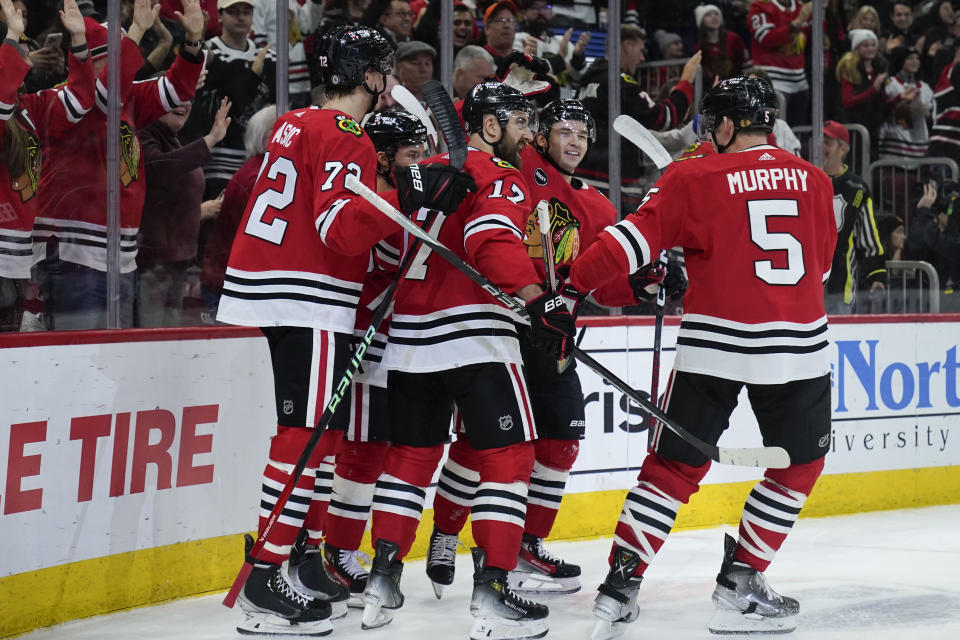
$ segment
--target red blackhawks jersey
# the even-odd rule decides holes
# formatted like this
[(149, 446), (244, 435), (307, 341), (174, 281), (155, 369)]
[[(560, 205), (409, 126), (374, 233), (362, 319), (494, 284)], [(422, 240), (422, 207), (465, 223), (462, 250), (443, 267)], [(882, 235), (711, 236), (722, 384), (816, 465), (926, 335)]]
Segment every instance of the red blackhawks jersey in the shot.
[(805, 72), (805, 58), (804, 54), (809, 26), (795, 32), (790, 31), (789, 23), (797, 17), (802, 8), (801, 0), (753, 0), (748, 11), (748, 20), (753, 42), (752, 53), (754, 66), (767, 72), (776, 90), (786, 94), (791, 94), (806, 91), (809, 87)]
[(370, 188), (376, 187), (376, 155), (372, 143), (356, 120), (339, 110), (310, 108), (287, 113), (277, 121), (256, 183), (238, 228), (226, 269), (218, 319), (225, 323), (249, 326), (299, 326), (352, 334), (362, 286), (371, 260), (371, 246), (397, 229), (396, 225), (345, 186), (346, 175), (354, 175)]
[(829, 275), (837, 236), (832, 206), (833, 190), (831, 181), (821, 170), (781, 149), (766, 144), (742, 151), (694, 158), (673, 163), (647, 195), (637, 212), (601, 233), (596, 243), (572, 266), (571, 283), (580, 290), (591, 290), (617, 274), (632, 272), (658, 255), (660, 248), (682, 246), (690, 284), (684, 300), (684, 312), (677, 340), (675, 369), (752, 383), (771, 384), (821, 376), (829, 372), (827, 325), (823, 302), (823, 283)]
[[(35, 222), (34, 239), (43, 243), (50, 237), (58, 238), (60, 259), (106, 272), (107, 251), (106, 172), (107, 68), (103, 68), (96, 82), (96, 108), (75, 126), (60, 132), (47, 131), (40, 141), (45, 151), (38, 197), (39, 212)], [(202, 67), (202, 62), (191, 62), (179, 54), (165, 75), (139, 82), (132, 80), (144, 62), (137, 45), (128, 38), (121, 38), (121, 72), (120, 179), (121, 187), (120, 272), (127, 273), (136, 270), (137, 239), (145, 194), (144, 165), (136, 132), (174, 108), (192, 99)]]
[(14, 119), (25, 133), (22, 141), (25, 146), (26, 163), (19, 175), (10, 175), (6, 162), (0, 162), (0, 277), (24, 279), (29, 278), (31, 267), (43, 257), (42, 246), (33, 244), (32, 237), (42, 162), (42, 149), (39, 138), (44, 134), (58, 134), (77, 124), (94, 105), (94, 76), (89, 56), (83, 63), (70, 54), (69, 59), (70, 74), (66, 85), (32, 94), (17, 95), (17, 91), (30, 67), (13, 45), (5, 42), (0, 45), (0, 147), (6, 147), (8, 130), (3, 121)]
[[(524, 244), (542, 283), (546, 281), (546, 269), (543, 257), (543, 249), (536, 205), (542, 200), (548, 203), (550, 214), (550, 227), (554, 250), (554, 262), (557, 267), (571, 264), (595, 239), (603, 229), (616, 222), (616, 210), (612, 203), (596, 189), (575, 177), (568, 183), (562, 173), (548, 160), (532, 147), (527, 146), (522, 153), (522, 165), (519, 169), (529, 188), (531, 209), (525, 227)], [(594, 291), (593, 296), (599, 303), (608, 306), (628, 306), (636, 303), (628, 280), (624, 276)]]
[[(482, 362), (522, 363), (514, 314), (498, 303), (484, 290), (440, 257), (421, 246), (400, 288), (389, 331), (389, 341), (383, 364), (389, 369), (416, 372), (439, 371)], [(428, 229), (433, 236), (507, 293), (540, 281), (523, 244), (523, 230), (532, 205), (527, 186), (520, 172), (508, 162), (471, 147), (464, 168), (477, 182), (477, 191), (469, 193), (456, 212), (448, 216), (439, 213)], [(421, 210), (416, 216), (425, 218), (427, 210)]]

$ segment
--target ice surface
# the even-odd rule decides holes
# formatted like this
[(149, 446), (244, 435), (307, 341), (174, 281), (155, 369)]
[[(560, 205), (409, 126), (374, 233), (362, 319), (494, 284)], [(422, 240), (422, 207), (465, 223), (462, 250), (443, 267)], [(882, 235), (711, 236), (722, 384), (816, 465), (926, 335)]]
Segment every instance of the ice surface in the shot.
[[(780, 592), (797, 598), (801, 604), (800, 628), (788, 637), (797, 640), (960, 640), (960, 505), (800, 520), (767, 575), (772, 586)], [(669, 538), (641, 588), (641, 618), (625, 633), (625, 639), (685, 640), (713, 638), (705, 629), (713, 609), (710, 598), (722, 553), (722, 533), (734, 528), (723, 528), (677, 532)], [(76, 640), (216, 640), (244, 638), (233, 630), (239, 613), (221, 606), (219, 594), (72, 622), (27, 634), (28, 640), (67, 639)], [(330, 638), (376, 640), (467, 639), (471, 622), (468, 608), (472, 584), (469, 554), (459, 554), (455, 584), (447, 589), (442, 601), (436, 600), (425, 576), (422, 559), (408, 562), (401, 585), (408, 599), (391, 624), (378, 630), (361, 631), (359, 610), (354, 610), (338, 624)], [(591, 609), (596, 588), (605, 576), (610, 540), (549, 543), (550, 550), (583, 567), (583, 590), (575, 594), (544, 599), (551, 607), (549, 639), (587, 640), (594, 625)]]

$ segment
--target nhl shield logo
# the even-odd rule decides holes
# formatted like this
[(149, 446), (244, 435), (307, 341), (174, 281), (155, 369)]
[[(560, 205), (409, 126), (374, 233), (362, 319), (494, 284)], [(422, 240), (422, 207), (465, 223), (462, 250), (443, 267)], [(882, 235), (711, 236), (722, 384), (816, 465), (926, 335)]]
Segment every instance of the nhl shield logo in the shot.
[(282, 401), (282, 410), (285, 415), (292, 415), (294, 408), (294, 404), (292, 400), (287, 399)]
[(501, 430), (507, 431), (511, 429), (513, 425), (512, 415), (506, 415), (499, 417), (499, 426)]
[(548, 183), (548, 177), (545, 171), (541, 168), (537, 168), (534, 174), (534, 179), (536, 184), (540, 186), (546, 186)]

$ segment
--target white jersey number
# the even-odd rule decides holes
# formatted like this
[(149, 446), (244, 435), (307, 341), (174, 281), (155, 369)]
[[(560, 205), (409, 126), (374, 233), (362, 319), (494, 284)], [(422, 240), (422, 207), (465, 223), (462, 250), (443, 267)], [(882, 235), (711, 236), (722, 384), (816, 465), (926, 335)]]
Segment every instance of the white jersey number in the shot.
[(515, 204), (519, 204), (524, 200), (525, 196), (521, 189), (514, 183), (510, 184), (511, 195), (504, 196), (503, 191), (504, 182), (502, 179), (498, 179), (493, 182), (494, 188), (491, 194), (486, 197), (491, 198), (495, 198), (504, 197)]
[[(431, 248), (425, 244), (421, 244), (416, 255), (410, 265), (405, 277), (408, 280), (422, 281), (426, 278), (427, 270), (426, 260), (431, 254)], [(429, 235), (435, 239), (439, 236), (440, 230), (445, 218), (444, 214), (437, 212), (436, 217), (428, 230)], [(420, 214), (425, 215), (428, 209), (421, 209)]]
[[(327, 161), (324, 165), (324, 171), (330, 173), (321, 186), (320, 191), (332, 190), (334, 181), (344, 168), (344, 163), (337, 161)], [(347, 171), (355, 176), (359, 181), (361, 172), (360, 166), (353, 162), (349, 162), (346, 166)]]
[(802, 244), (793, 235), (783, 232), (770, 232), (767, 226), (768, 218), (781, 217), (799, 217), (798, 202), (794, 200), (752, 200), (747, 203), (749, 216), (751, 240), (764, 251), (786, 251), (786, 267), (775, 267), (772, 260), (754, 260), (755, 275), (766, 283), (773, 285), (796, 285), (805, 274)]
[[(269, 179), (276, 180), (282, 175), (284, 180), (282, 191), (270, 189), (259, 195), (251, 211), (244, 232), (279, 246), (282, 241), (289, 222), (278, 216), (274, 216), (270, 223), (265, 223), (262, 218), (269, 208), (279, 212), (283, 210), (293, 202), (298, 174), (297, 170), (292, 161), (281, 156), (271, 164), (267, 174)], [(266, 156), (264, 162), (265, 166), (270, 156)]]

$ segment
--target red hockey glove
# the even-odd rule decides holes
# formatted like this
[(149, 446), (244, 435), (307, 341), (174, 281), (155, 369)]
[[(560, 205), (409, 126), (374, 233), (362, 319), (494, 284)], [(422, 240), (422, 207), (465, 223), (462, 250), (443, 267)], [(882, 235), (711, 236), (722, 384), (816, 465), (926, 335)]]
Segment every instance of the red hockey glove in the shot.
[(530, 317), (530, 343), (537, 349), (559, 360), (567, 357), (571, 352), (574, 346), (574, 338), (576, 329), (574, 316), (569, 311), (562, 296), (554, 293), (546, 292), (526, 303), (526, 309)]
[(401, 210), (409, 216), (423, 207), (440, 211), (449, 214), (456, 211), (468, 192), (477, 190), (476, 181), (467, 173), (444, 163), (431, 163), (423, 165), (413, 164), (403, 167), (396, 167), (395, 171), (398, 199)]

